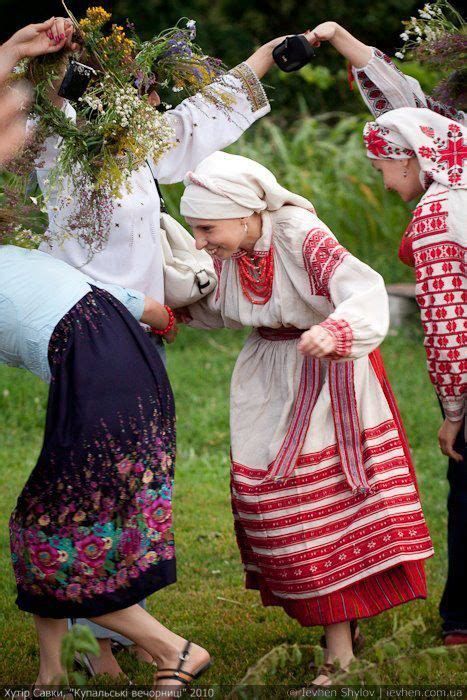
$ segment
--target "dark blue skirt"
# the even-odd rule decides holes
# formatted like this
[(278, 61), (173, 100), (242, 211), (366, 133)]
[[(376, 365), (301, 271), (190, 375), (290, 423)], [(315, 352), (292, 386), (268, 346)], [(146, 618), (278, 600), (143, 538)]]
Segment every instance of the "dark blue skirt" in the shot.
[(97, 616), (128, 607), (176, 580), (176, 573), (171, 503), (175, 461), (175, 420), (173, 396), (165, 369), (156, 349), (126, 308), (106, 291), (94, 288), (63, 317), (53, 332), (49, 347), (49, 361), (52, 373), (43, 447), (37, 463), (19, 498), (10, 520), (11, 551), (18, 592), (16, 603), (20, 609), (45, 617), (59, 618)]

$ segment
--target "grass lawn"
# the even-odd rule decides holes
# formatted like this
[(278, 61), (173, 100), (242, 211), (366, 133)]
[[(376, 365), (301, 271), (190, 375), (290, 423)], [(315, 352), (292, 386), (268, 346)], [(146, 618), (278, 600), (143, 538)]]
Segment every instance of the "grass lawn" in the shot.
[[(301, 628), (279, 609), (260, 607), (257, 593), (243, 590), (243, 576), (233, 532), (229, 498), (229, 464), (228, 403), (230, 374), (244, 334), (225, 331), (205, 333), (184, 328), (175, 346), (169, 349), (168, 367), (177, 400), (178, 418), (178, 455), (174, 506), (179, 583), (151, 596), (148, 609), (164, 623), (182, 635), (205, 645), (215, 658), (215, 663), (205, 681), (214, 684), (235, 684), (258, 659), (281, 642), (308, 644), (317, 642), (322, 630)], [(400, 622), (422, 616), (427, 629), (413, 639), (417, 648), (440, 645), (440, 624), (437, 610), (446, 571), (446, 460), (439, 453), (436, 436), (440, 421), (440, 412), (426, 371), (424, 354), (418, 324), (410, 327), (388, 338), (383, 347), (384, 357), (411, 441), (426, 515), (437, 553), (427, 564), (429, 587), (429, 601), (417, 601), (363, 623), (363, 629), (369, 643), (391, 634), (395, 614)], [(2, 426), (0, 449), (1, 508), (0, 625), (1, 644), (0, 675), (2, 683), (33, 682), (39, 661), (31, 616), (21, 613), (14, 604), (15, 586), (9, 560), (8, 517), (39, 452), (46, 404), (47, 387), (24, 371), (0, 367), (0, 411)], [(419, 683), (467, 683), (467, 675), (461, 664), (451, 665), (441, 661), (414, 673)], [(271, 682), (296, 684), (312, 680), (310, 674), (303, 665), (281, 671)], [(150, 683), (152, 669), (131, 659), (122, 658), (121, 664), (136, 682)], [(398, 682), (396, 671), (387, 681)]]

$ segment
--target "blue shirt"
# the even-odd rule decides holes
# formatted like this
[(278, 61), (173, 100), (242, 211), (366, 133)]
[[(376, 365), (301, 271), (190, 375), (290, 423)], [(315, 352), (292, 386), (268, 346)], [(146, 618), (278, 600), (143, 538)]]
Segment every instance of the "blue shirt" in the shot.
[(91, 290), (91, 285), (106, 289), (122, 303), (137, 320), (141, 318), (144, 309), (145, 295), (137, 291), (126, 289), (117, 285), (100, 283), (64, 262), (38, 250), (28, 250), (9, 245), (0, 246), (0, 363), (21, 367), (30, 370), (46, 382), (50, 381), (50, 370), (48, 360), (48, 349), (51, 336), (56, 325), (71, 308)]

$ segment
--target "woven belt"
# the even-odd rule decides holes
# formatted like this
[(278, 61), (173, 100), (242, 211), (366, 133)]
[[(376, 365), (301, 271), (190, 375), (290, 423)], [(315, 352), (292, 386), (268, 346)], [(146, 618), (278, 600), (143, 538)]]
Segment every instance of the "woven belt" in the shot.
[(268, 340), (275, 341), (294, 339), (299, 339), (306, 329), (298, 329), (294, 327), (282, 327), (276, 328), (260, 327), (256, 329), (261, 336), (261, 337)]

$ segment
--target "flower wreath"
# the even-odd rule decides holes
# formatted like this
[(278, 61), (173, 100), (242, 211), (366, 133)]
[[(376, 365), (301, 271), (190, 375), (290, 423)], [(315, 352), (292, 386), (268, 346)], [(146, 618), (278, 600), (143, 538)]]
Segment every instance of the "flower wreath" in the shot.
[[(64, 52), (26, 60), (17, 68), (16, 77), (26, 77), (34, 85), (34, 100), (31, 110), (36, 126), (32, 139), (19, 158), (9, 166), (11, 176), (5, 190), (6, 208), (16, 212), (11, 217), (7, 241), (34, 246), (44, 236), (27, 227), (31, 220), (37, 225), (37, 210), (31, 213), (31, 199), (45, 215), (47, 199), (63, 190), (61, 183), (66, 177), (72, 180), (73, 197), (62, 198), (53, 209), (58, 211), (73, 202), (73, 215), (66, 224), (66, 230), (59, 232), (59, 239), (76, 238), (89, 249), (90, 255), (103, 248), (108, 238), (114, 203), (128, 186), (130, 176), (147, 158), (156, 162), (176, 143), (175, 134), (164, 112), (173, 106), (164, 101), (158, 109), (151, 105), (148, 94), (152, 91), (169, 93), (176, 101), (200, 93), (220, 109), (230, 113), (234, 99), (231, 92), (222, 89), (226, 71), (220, 60), (206, 55), (195, 42), (196, 26), (193, 20), (181, 19), (176, 26), (162, 32), (147, 42), (139, 38), (132, 23), (128, 22), (126, 30), (116, 23), (108, 27), (111, 15), (101, 7), (89, 7), (84, 18), (78, 21), (65, 6), (74, 27), (73, 41), (81, 47), (74, 57), (79, 71), (91, 71), (92, 75), (82, 95), (72, 103), (76, 113), (76, 122), (50, 100), (51, 89), (62, 80), (64, 65)], [(41, 197), (29, 197), (23, 204), (24, 217), (18, 212), (19, 200), (18, 191), (23, 191), (33, 163), (40, 167), (40, 157), (46, 138), (54, 134), (61, 138), (56, 167), (45, 182), (46, 190)]]

